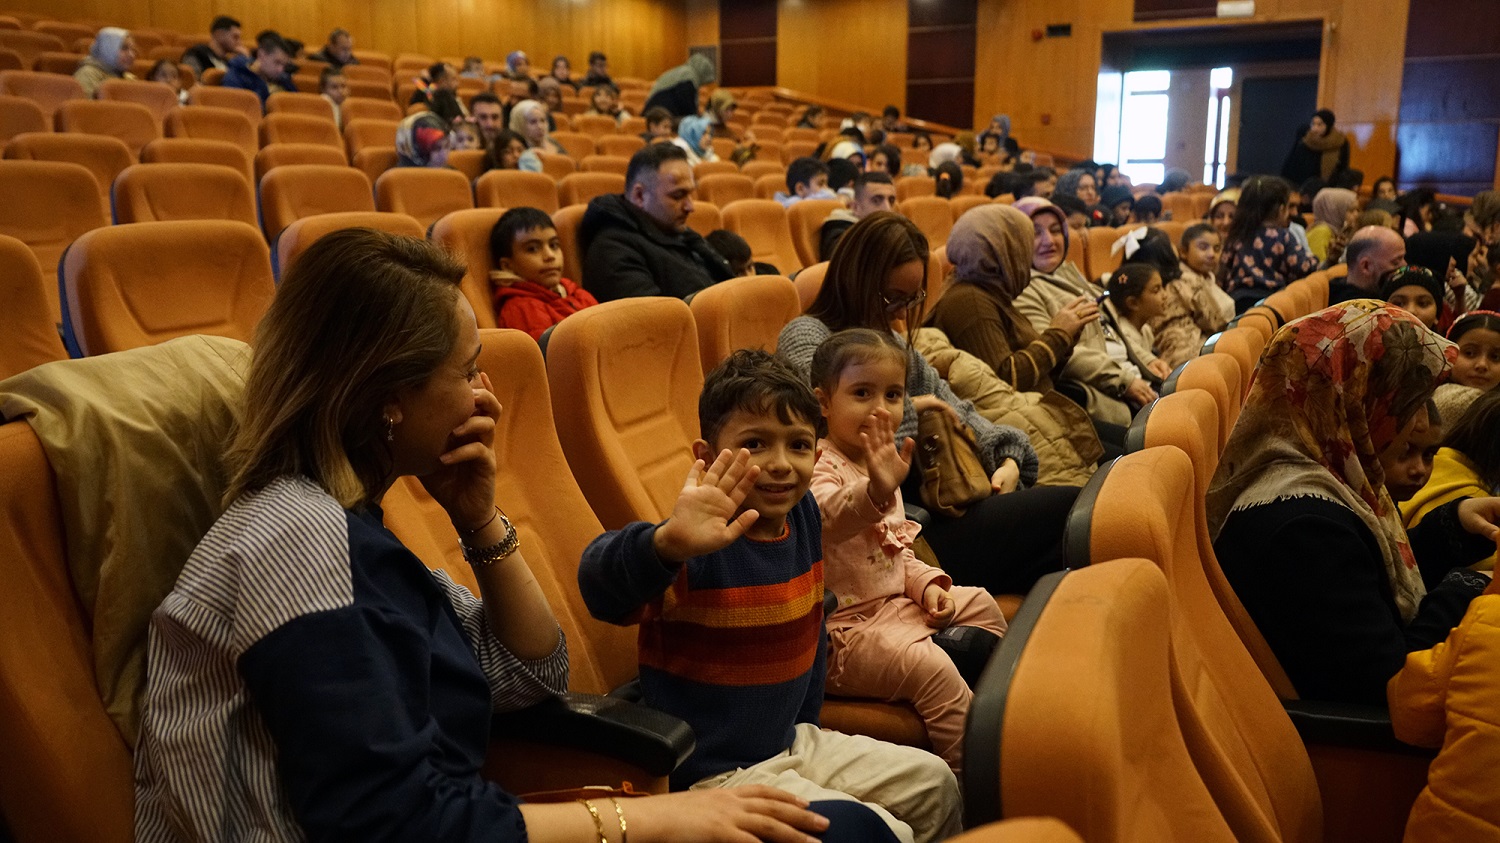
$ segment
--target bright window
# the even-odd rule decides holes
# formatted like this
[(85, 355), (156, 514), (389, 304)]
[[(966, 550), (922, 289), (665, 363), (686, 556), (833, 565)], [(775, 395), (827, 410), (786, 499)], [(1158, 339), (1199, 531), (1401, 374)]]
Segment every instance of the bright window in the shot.
[(1171, 75), (1168, 70), (1120, 72), (1099, 75), (1094, 158), (1101, 163), (1113, 163), (1135, 183), (1159, 183), (1163, 177), (1170, 103), (1167, 92), (1171, 84)]
[(1204, 161), (1204, 183), (1222, 188), (1226, 182), (1229, 123), (1231, 109), (1231, 98), (1228, 92), (1233, 83), (1233, 71), (1229, 66), (1212, 69), (1210, 76), (1210, 97), (1208, 107)]

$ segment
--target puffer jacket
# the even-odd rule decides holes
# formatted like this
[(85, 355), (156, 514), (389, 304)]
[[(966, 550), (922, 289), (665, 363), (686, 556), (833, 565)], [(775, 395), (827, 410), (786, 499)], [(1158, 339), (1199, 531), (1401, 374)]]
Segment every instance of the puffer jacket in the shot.
[(691, 229), (674, 233), (663, 231), (652, 218), (629, 202), (623, 194), (608, 194), (592, 199), (579, 226), (579, 247), (584, 256), (582, 285), (600, 302), (636, 296), (668, 296), (681, 298), (734, 276), (728, 262), (712, 249), (702, 237)]
[[(1102, 326), (1097, 321), (1083, 327), (1060, 377), (1083, 386), (1089, 396), (1085, 408), (1089, 416), (1100, 421), (1123, 426), (1130, 425), (1132, 411), (1122, 396), (1136, 377), (1108, 355)], [(1087, 282), (1070, 262), (1064, 260), (1053, 273), (1032, 272), (1032, 281), (1015, 299), (1015, 306), (1039, 333), (1047, 329), (1056, 313), (1080, 295), (1097, 300), (1105, 291)]]
[[(1435, 457), (1431, 475), (1427, 483), (1409, 500), (1399, 504), (1404, 526), (1409, 530), (1420, 524), (1425, 517), (1443, 505), (1465, 498), (1489, 497), (1494, 493), (1484, 482), (1476, 466), (1462, 453), (1451, 448), (1440, 448)], [(1471, 567), (1475, 570), (1488, 571), (1494, 568), (1497, 556), (1493, 554)]]
[(1037, 486), (1083, 486), (1092, 475), (1103, 449), (1087, 413), (1075, 403), (1058, 392), (1021, 392), (999, 378), (982, 360), (967, 352), (953, 347), (944, 333), (932, 327), (916, 331), (915, 346), (959, 397), (972, 402), (979, 413), (990, 421), (1018, 428), (1027, 435), (1040, 460)]
[(1410, 653), (1402, 670), (1388, 682), (1387, 693), (1394, 732), (1399, 739), (1415, 745), (1442, 748), (1429, 767), (1428, 783), (1411, 809), (1404, 837), (1405, 843), (1500, 840), (1500, 791), (1494, 787), (1495, 764), (1500, 757), (1500, 615), (1500, 595), (1487, 592), (1473, 600), (1459, 625), (1449, 635), (1447, 640), (1430, 649)]

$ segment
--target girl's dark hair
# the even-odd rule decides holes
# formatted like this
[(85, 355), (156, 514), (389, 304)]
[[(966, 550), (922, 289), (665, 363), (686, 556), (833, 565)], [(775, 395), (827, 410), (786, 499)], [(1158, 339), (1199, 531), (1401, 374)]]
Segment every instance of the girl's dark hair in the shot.
[(1132, 259), (1110, 275), (1108, 293), (1111, 303), (1122, 316), (1128, 316), (1127, 298), (1143, 295), (1153, 276), (1161, 274), (1156, 264), (1142, 262)]
[(483, 157), (483, 167), (486, 172), (501, 168), (501, 157), (508, 151), (510, 144), (514, 141), (519, 141), (524, 145), (525, 141), (508, 129), (501, 129), (490, 143)]
[(917, 140), (926, 140), (928, 150), (933, 148), (933, 141), (930, 134), (928, 132), (919, 130), (912, 133), (913, 135), (913, 147), (915, 148)]
[(887, 163), (886, 171), (894, 178), (899, 175), (902, 165), (902, 154), (900, 148), (887, 142), (878, 146), (871, 155), (872, 159), (875, 154), (885, 154)]
[(934, 172), (934, 177), (936, 181), (936, 195), (945, 198), (949, 198), (960, 193), (962, 189), (964, 176), (961, 167), (956, 163), (949, 160), (939, 165)]
[(1447, 333), (1447, 338), (1454, 343), (1459, 342), (1464, 334), (1472, 330), (1479, 329), (1487, 330), (1500, 334), (1500, 317), (1493, 313), (1485, 311), (1475, 311), (1460, 317), (1452, 324)]
[(1248, 245), (1264, 228), (1267, 220), (1290, 202), (1291, 186), (1285, 179), (1275, 176), (1256, 175), (1244, 181), (1227, 239), (1232, 243), (1242, 243)]
[[(1371, 193), (1371, 197), (1378, 195), (1381, 185), (1385, 183), (1390, 183), (1394, 189), (1397, 187), (1395, 180), (1389, 176), (1383, 176), (1376, 179), (1372, 186)], [(1399, 199), (1399, 191), (1398, 196)]]
[(1490, 488), (1500, 483), (1500, 390), (1489, 390), (1474, 400), (1458, 419), (1444, 437), (1443, 446), (1456, 450), (1470, 460), (1476, 467), (1484, 484)]
[(835, 333), (818, 346), (811, 363), (809, 379), (813, 387), (820, 388), (830, 394), (834, 391), (843, 372), (849, 366), (887, 358), (906, 366), (907, 352), (888, 331), (880, 331), (862, 328), (854, 328)]
[(899, 265), (915, 260), (921, 261), (924, 271), (922, 289), (927, 289), (929, 249), (928, 240), (920, 229), (908, 219), (893, 212), (882, 211), (871, 214), (848, 229), (835, 246), (822, 286), (805, 313), (817, 319), (836, 332), (851, 328), (865, 328), (888, 331), (890, 320), (882, 295), (887, 275)]
[(1185, 253), (1190, 247), (1191, 243), (1204, 234), (1214, 234), (1216, 237), (1218, 233), (1211, 223), (1200, 222), (1192, 225), (1185, 229), (1179, 244), (1180, 250)]
[(1132, 256), (1128, 259), (1130, 263), (1143, 263), (1152, 266), (1161, 274), (1163, 283), (1170, 283), (1181, 277), (1181, 267), (1179, 259), (1173, 247), (1170, 236), (1163, 230), (1151, 227)]

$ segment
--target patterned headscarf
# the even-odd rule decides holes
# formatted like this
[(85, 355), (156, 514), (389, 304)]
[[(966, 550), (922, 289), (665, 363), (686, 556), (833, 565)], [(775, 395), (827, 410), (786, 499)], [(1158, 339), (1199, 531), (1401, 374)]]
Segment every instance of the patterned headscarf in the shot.
[(397, 129), (395, 141), (399, 166), (424, 167), (429, 166), (433, 153), (439, 142), (446, 138), (448, 131), (441, 118), (430, 112), (420, 112), (404, 118)]
[(1385, 487), (1383, 470), (1378, 457), (1415, 413), (1421, 411), (1456, 357), (1456, 346), (1424, 327), (1408, 312), (1370, 300), (1353, 300), (1289, 323), (1278, 331), (1262, 354), (1244, 410), (1236, 424), (1207, 495), (1209, 527), (1216, 536), (1231, 513), (1274, 501), (1308, 497), (1329, 500), (1351, 509), (1378, 540), (1395, 600), (1402, 617), (1410, 621), (1425, 590), (1398, 511)]

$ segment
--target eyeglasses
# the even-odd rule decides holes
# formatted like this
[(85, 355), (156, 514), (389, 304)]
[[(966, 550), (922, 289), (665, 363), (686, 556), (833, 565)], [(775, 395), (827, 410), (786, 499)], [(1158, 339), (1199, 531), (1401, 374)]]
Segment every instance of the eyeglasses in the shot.
[(926, 297), (926, 291), (924, 287), (911, 294), (892, 299), (886, 293), (882, 292), (881, 297), (887, 313), (895, 313), (913, 308), (923, 303)]

